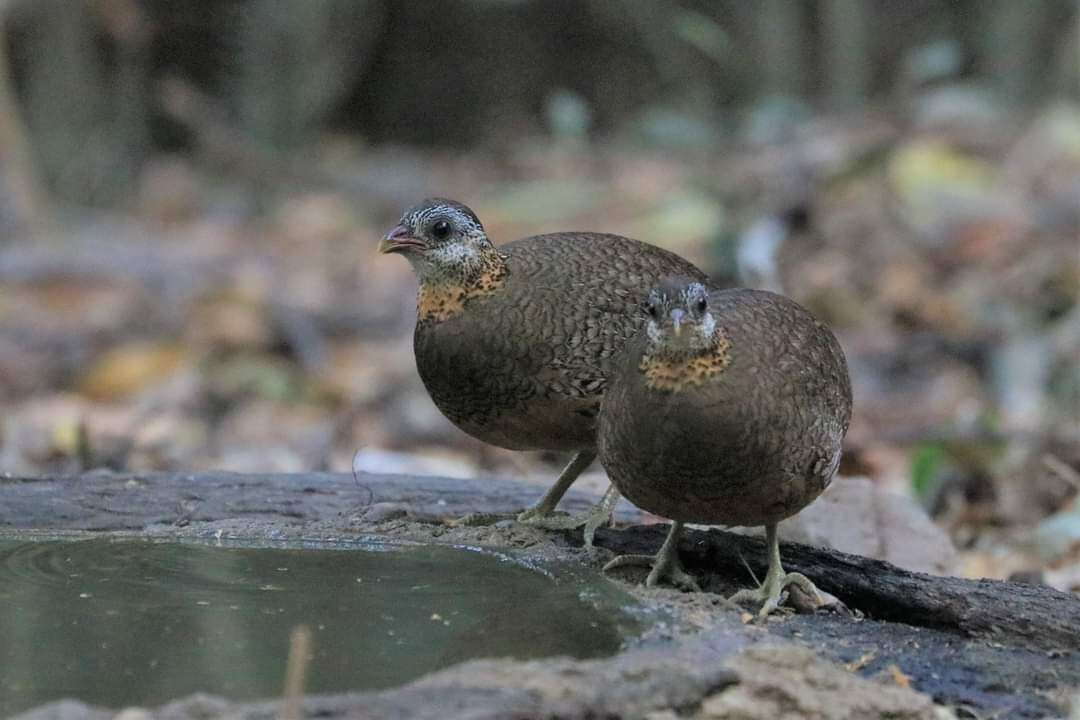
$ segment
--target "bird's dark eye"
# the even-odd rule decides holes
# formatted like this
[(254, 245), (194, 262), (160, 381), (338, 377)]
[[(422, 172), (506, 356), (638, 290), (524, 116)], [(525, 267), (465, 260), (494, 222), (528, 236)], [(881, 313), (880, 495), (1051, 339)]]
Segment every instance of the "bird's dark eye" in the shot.
[(649, 316), (655, 319), (658, 315), (658, 306), (654, 303), (650, 302), (645, 305), (645, 310)]
[(707, 305), (707, 302), (705, 298), (700, 298), (696, 304), (696, 308), (699, 313), (703, 313), (706, 309)]
[(441, 240), (448, 238), (451, 232), (451, 226), (449, 222), (445, 220), (439, 220), (434, 223), (431, 228), (431, 233), (434, 238)]

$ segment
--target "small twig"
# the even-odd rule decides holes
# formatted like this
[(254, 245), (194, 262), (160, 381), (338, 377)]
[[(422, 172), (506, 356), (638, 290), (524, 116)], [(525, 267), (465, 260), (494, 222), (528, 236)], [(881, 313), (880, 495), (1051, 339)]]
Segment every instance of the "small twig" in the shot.
[(374, 490), (368, 485), (362, 483), (359, 476), (360, 472), (358, 465), (359, 456), (361, 451), (358, 449), (354, 454), (352, 464), (352, 472), (353, 478), (358, 489), (367, 491), (367, 498), (344, 512), (349, 515), (356, 514), (372, 505), (374, 501)]
[(1072, 486), (1075, 489), (1080, 490), (1080, 473), (1059, 458), (1052, 454), (1046, 453), (1041, 458), (1041, 462), (1045, 468), (1053, 474)]
[(754, 583), (758, 586), (762, 584), (756, 576), (753, 570), (750, 566), (740, 551), (738, 554), (740, 561), (750, 575)]
[(93, 467), (93, 454), (87, 423), (85, 416), (79, 418), (77, 426), (76, 456), (80, 472), (85, 472)]
[(305, 625), (300, 625), (293, 630), (290, 639), (290, 646), (287, 663), (282, 711), (281, 720), (300, 720), (306, 672), (311, 656), (311, 630)]

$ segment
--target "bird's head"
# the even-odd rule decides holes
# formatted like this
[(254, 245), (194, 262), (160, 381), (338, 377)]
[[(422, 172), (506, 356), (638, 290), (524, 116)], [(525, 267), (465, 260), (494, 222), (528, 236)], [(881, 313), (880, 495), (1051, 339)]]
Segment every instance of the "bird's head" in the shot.
[(378, 247), (380, 253), (401, 253), (412, 265), (422, 280), (443, 277), (451, 278), (468, 276), (473, 269), (482, 266), (494, 249), (475, 213), (465, 205), (449, 199), (429, 198), (404, 212), (398, 224), (385, 235)]
[(709, 309), (709, 294), (707, 288), (700, 282), (678, 277), (666, 279), (650, 292), (643, 306), (648, 318), (646, 330), (650, 345), (666, 354), (685, 354), (709, 349), (715, 342), (716, 322)]

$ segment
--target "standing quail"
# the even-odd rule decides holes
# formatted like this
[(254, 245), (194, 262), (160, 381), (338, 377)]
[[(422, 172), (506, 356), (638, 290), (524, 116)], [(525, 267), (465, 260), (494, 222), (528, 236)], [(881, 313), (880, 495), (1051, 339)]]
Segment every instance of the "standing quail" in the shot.
[(562, 518), (552, 514), (563, 494), (596, 456), (597, 415), (610, 373), (624, 345), (645, 322), (639, 310), (649, 288), (668, 274), (683, 274), (704, 282), (705, 276), (689, 262), (668, 251), (616, 235), (581, 232), (567, 232), (529, 237), (497, 247), (489, 240), (477, 216), (461, 202), (430, 198), (408, 210), (380, 243), (379, 252), (403, 254), (419, 277), (414, 349), (418, 373), (438, 409), (459, 428), (482, 441), (508, 449), (569, 451), (575, 454), (554, 485), (536, 505), (517, 516), (520, 521), (547, 528), (585, 527), (585, 542), (591, 545), (594, 529), (609, 520), (619, 494), (611, 487), (594, 510), (580, 517)]
[(829, 484), (839, 464), (842, 440), (849, 426), (852, 400), (850, 381), (842, 349), (830, 330), (794, 301), (766, 291), (739, 289), (710, 292), (695, 278), (667, 279), (650, 293), (645, 304), (647, 327), (629, 346), (612, 376), (599, 421), (599, 456), (614, 486), (639, 508), (674, 520), (667, 538), (657, 556), (625, 555), (612, 560), (605, 569), (642, 564), (652, 567), (646, 583), (651, 586), (665, 578), (682, 587), (697, 588), (678, 561), (677, 542), (684, 523), (750, 526), (765, 525), (769, 558), (768, 574), (759, 589), (736, 592), (731, 600), (763, 602), (762, 616), (779, 606), (784, 589), (794, 584), (812, 597), (821, 598), (810, 580), (797, 573), (784, 573), (780, 559), (776, 525), (816, 499)]

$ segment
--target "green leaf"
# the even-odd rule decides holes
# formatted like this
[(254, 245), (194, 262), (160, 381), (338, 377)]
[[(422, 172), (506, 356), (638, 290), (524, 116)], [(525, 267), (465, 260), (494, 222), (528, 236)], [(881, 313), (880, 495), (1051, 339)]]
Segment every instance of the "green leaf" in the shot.
[(946, 459), (946, 451), (940, 443), (925, 443), (916, 447), (911, 457), (911, 481), (914, 494), (921, 500), (926, 500), (935, 487)]

